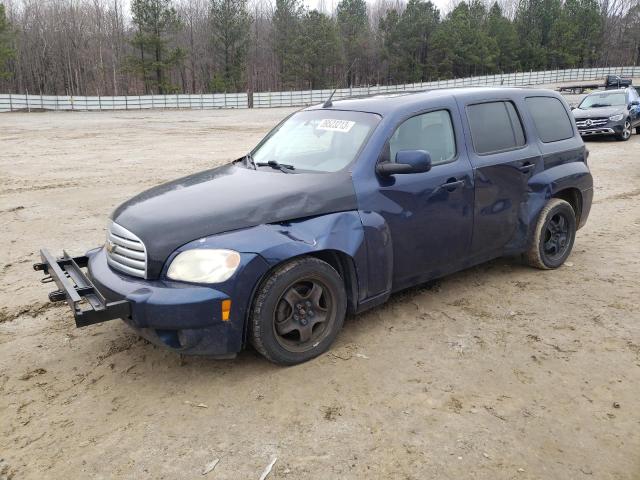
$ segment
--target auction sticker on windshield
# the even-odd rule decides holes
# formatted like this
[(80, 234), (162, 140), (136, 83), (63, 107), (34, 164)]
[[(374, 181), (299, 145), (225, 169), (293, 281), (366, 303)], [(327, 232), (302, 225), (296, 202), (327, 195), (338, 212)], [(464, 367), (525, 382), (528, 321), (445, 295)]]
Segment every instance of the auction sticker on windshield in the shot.
[(355, 124), (355, 122), (353, 121), (334, 119), (323, 119), (320, 123), (316, 128), (317, 130), (334, 131), (343, 132), (345, 133), (350, 131)]

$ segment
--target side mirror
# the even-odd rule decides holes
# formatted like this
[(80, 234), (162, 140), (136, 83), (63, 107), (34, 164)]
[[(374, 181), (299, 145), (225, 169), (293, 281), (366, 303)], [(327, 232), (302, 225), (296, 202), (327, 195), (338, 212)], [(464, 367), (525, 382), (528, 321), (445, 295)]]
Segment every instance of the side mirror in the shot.
[(636, 106), (640, 105), (640, 101), (636, 100), (634, 100), (630, 102), (629, 107), (630, 108), (634, 107), (632, 106)]
[(376, 168), (377, 173), (383, 176), (387, 176), (399, 174), (421, 173), (429, 171), (432, 166), (432, 162), (429, 152), (422, 150), (404, 150), (396, 153), (395, 163), (380, 163)]

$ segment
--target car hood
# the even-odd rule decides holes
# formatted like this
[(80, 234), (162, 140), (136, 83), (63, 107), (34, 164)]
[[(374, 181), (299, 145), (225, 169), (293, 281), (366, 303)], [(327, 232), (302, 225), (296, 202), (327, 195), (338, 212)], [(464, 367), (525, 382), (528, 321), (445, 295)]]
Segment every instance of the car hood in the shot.
[(607, 107), (593, 108), (582, 110), (577, 108), (572, 111), (576, 119), (600, 118), (604, 117), (608, 117), (616, 114), (625, 112), (624, 106), (616, 106), (614, 107)]
[(230, 164), (195, 174), (155, 187), (140, 194), (119, 206), (112, 214), (112, 220), (133, 233), (143, 241), (147, 250), (148, 262), (148, 278), (157, 278), (168, 256), (177, 248), (193, 240), (220, 233), (254, 226), (341, 211), (358, 209), (350, 172), (286, 174), (278, 170), (264, 169), (253, 170), (238, 165)]

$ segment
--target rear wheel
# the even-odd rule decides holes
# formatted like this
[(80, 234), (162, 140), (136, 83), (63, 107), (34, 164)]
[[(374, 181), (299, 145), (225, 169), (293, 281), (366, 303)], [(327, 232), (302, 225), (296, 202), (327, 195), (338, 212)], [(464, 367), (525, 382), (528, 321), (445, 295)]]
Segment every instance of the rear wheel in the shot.
[(529, 264), (534, 267), (542, 269), (555, 269), (562, 265), (570, 254), (574, 243), (576, 230), (576, 219), (574, 210), (568, 202), (553, 197), (541, 211), (526, 257)]
[(631, 124), (629, 119), (626, 119), (623, 126), (623, 130), (617, 135), (616, 136), (617, 139), (621, 141), (626, 141), (630, 138), (632, 131), (632, 129)]
[(250, 339), (257, 351), (274, 363), (289, 365), (305, 362), (325, 352), (334, 341), (344, 321), (347, 303), (345, 288), (341, 277), (329, 264), (313, 257), (305, 257), (291, 261), (275, 269), (259, 288), (252, 310)]

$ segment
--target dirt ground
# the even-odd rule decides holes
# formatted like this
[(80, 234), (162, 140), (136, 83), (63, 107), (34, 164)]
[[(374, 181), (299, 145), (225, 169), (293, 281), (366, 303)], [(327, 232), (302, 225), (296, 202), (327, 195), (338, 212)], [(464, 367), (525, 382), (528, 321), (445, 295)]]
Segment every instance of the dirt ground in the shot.
[[(348, 320), (332, 351), (313, 361), (293, 368), (276, 367), (249, 350), (230, 362), (179, 356), (142, 341), (119, 320), (77, 330), (67, 307), (53, 306), (45, 301), (51, 286), (40, 284), (41, 274), (30, 269), (41, 247), (78, 254), (103, 242), (107, 216), (114, 207), (144, 188), (239, 157), (290, 110), (5, 114), (0, 116), (0, 425), (0, 477), (20, 479), (67, 478), (257, 479), (273, 457), (277, 457), (270, 479), (640, 479), (640, 134), (625, 143), (607, 140), (588, 141), (596, 191), (589, 223), (579, 232), (570, 263), (556, 271), (544, 272), (522, 266), (517, 259), (500, 259), (397, 295), (387, 305)], [(202, 470), (217, 457), (221, 462), (204, 477)]]

